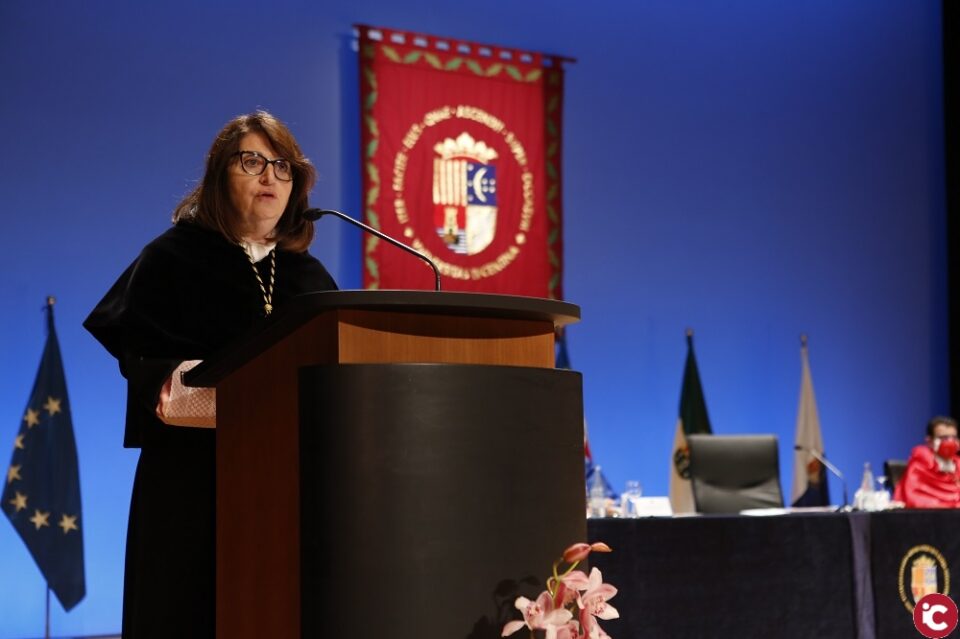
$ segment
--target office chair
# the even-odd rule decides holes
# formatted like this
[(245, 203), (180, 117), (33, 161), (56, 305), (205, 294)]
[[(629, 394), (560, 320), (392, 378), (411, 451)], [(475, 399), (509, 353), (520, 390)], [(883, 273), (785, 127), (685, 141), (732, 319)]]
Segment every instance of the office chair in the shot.
[(885, 486), (892, 492), (904, 473), (907, 465), (907, 461), (900, 459), (888, 459), (884, 461), (884, 474), (885, 478), (884, 482)]
[(783, 507), (779, 468), (778, 441), (775, 435), (708, 435), (700, 434), (687, 436), (690, 458), (690, 472), (692, 488), (696, 510), (701, 513), (736, 513), (745, 509)]

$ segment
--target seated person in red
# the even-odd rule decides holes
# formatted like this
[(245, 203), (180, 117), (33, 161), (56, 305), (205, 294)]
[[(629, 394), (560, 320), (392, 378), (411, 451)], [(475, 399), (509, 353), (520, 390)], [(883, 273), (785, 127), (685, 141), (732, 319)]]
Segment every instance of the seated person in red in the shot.
[(917, 446), (913, 450), (906, 469), (902, 477), (895, 487), (894, 500), (903, 502), (907, 508), (960, 508), (960, 459), (957, 455), (959, 449), (957, 421), (949, 417), (938, 416), (931, 419), (927, 427), (926, 444)]

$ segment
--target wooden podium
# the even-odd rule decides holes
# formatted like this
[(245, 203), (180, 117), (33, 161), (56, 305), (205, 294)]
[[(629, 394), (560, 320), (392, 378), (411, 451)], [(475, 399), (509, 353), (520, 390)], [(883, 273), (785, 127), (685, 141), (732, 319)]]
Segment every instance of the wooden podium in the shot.
[(191, 372), (187, 384), (217, 387), (217, 635), (220, 639), (323, 636), (497, 638), (504, 621), (519, 618), (512, 599), (539, 593), (553, 561), (568, 544), (585, 540), (582, 393), (580, 373), (554, 369), (554, 329), (580, 319), (577, 306), (551, 300), (479, 294), (408, 291), (346, 291), (309, 294), (290, 303), (263, 332)]

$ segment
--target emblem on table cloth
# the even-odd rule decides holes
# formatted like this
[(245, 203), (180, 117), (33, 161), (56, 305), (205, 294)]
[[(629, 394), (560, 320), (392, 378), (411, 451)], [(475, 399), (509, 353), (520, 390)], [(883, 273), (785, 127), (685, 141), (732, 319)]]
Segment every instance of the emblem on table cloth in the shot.
[(922, 555), (912, 561), (911, 568), (911, 591), (914, 601), (918, 601), (928, 594), (933, 594), (937, 592), (937, 569), (935, 561), (928, 556)]
[(475, 255), (489, 246), (495, 235), (497, 210), (496, 191), (496, 166), (492, 163), (499, 155), (483, 141), (476, 140), (464, 131), (456, 139), (448, 138), (433, 147), (438, 156), (434, 159), (433, 174), (433, 188), (434, 222), (437, 234), (451, 251), (460, 254)]
[(917, 602), (925, 596), (933, 593), (950, 594), (950, 573), (946, 560), (940, 551), (931, 545), (919, 545), (909, 549), (902, 559), (899, 570), (898, 584), (900, 597), (909, 613), (913, 614)]

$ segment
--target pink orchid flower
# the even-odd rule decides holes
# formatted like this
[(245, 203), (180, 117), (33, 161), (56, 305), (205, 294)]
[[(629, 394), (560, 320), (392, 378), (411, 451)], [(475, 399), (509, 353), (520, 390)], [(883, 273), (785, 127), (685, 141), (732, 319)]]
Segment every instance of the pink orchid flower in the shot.
[(582, 570), (574, 570), (560, 577), (560, 582), (566, 596), (565, 604), (579, 598), (579, 592), (587, 590), (590, 586), (590, 582), (588, 577)]
[(562, 608), (555, 608), (552, 596), (546, 590), (538, 596), (537, 601), (532, 601), (524, 597), (518, 597), (515, 602), (515, 607), (523, 613), (524, 621), (517, 620), (508, 622), (502, 630), (501, 636), (507, 636), (526, 626), (532, 630), (545, 630), (545, 639), (557, 639), (558, 629), (566, 624), (573, 616), (571, 612)]
[[(556, 591), (553, 598), (555, 608), (566, 608), (571, 604), (578, 600), (579, 594), (579, 589), (575, 586), (576, 582), (575, 579), (568, 582), (569, 575), (560, 578), (556, 586)], [(584, 580), (586, 579), (584, 574)]]
[(600, 627), (596, 620), (597, 618), (606, 620), (620, 618), (617, 610), (606, 602), (617, 594), (617, 589), (612, 585), (603, 583), (600, 569), (593, 568), (590, 574), (587, 587), (578, 599), (578, 605), (581, 609), (579, 619), (587, 637), (591, 639), (600, 639), (608, 636)]
[(562, 626), (558, 627), (556, 637), (556, 639), (582, 639), (577, 621), (571, 620)]

